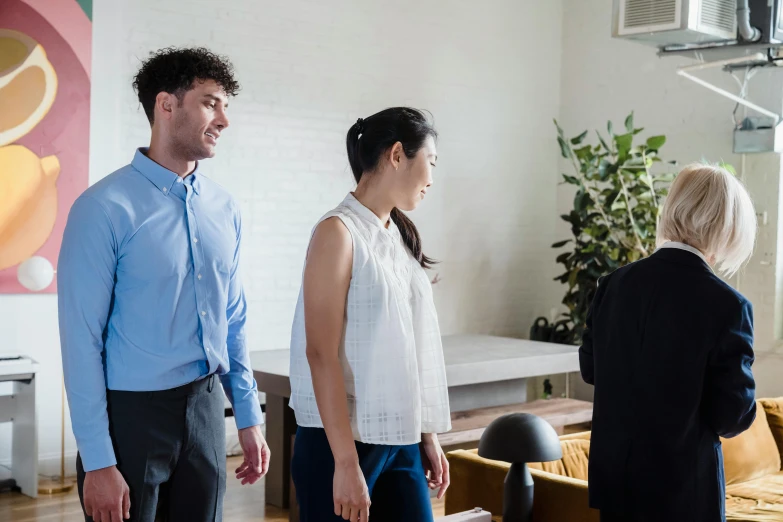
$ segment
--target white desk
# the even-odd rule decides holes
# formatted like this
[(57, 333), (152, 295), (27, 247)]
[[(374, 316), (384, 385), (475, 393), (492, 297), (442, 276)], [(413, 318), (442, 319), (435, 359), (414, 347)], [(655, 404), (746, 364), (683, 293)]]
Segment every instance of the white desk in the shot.
[(0, 382), (12, 382), (14, 391), (9, 395), (0, 395), (0, 423), (7, 422), (13, 422), (12, 435), (12, 477), (25, 495), (35, 498), (38, 492), (38, 439), (35, 394), (35, 376), (39, 365), (32, 359), (24, 357), (17, 360), (0, 360)]
[[(579, 371), (578, 346), (573, 346), (483, 335), (450, 335), (442, 337), (451, 412), (526, 402), (527, 378), (537, 376)], [(289, 364), (289, 349), (265, 351), (253, 351), (250, 355), (252, 369), (260, 391), (266, 393), (266, 438), (273, 456), (266, 479), (266, 503), (287, 509), (289, 502), (291, 436), (297, 431), (293, 411), (287, 406), (290, 397)]]

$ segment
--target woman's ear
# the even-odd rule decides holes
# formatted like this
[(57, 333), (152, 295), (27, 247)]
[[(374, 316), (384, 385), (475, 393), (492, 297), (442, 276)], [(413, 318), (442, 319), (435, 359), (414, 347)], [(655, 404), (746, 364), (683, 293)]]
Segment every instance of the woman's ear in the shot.
[(398, 170), (401, 163), (404, 152), (402, 144), (398, 140), (389, 150), (389, 154), (388, 158), (390, 163), (394, 170)]

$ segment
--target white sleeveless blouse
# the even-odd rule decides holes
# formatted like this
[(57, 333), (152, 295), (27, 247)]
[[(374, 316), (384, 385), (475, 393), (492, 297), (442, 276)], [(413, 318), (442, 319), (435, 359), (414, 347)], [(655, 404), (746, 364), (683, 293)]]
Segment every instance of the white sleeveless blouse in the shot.
[[(386, 227), (374, 213), (349, 194), (338, 207), (321, 218), (339, 217), (350, 233), (353, 243), (352, 275), (346, 303), (344, 334), (339, 349), (354, 439), (368, 444), (405, 445), (421, 442), (421, 433), (442, 433), (451, 429), (446, 375), (439, 326), (430, 283), (426, 273), (404, 244), (399, 231), (393, 221)], [(304, 427), (323, 427), (316, 402), (306, 350), (303, 293), (300, 289), (292, 330), (290, 357), (291, 408), (295, 411), (297, 425)]]

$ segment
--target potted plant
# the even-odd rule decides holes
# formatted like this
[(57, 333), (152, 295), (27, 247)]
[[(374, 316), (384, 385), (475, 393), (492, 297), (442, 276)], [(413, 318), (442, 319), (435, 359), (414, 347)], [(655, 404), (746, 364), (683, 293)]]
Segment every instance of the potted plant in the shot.
[(626, 118), (623, 133), (616, 134), (611, 120), (607, 125), (606, 138), (596, 130), (597, 143), (586, 143), (588, 131), (568, 139), (555, 119), (561, 155), (573, 166), (573, 175), (563, 174), (563, 182), (576, 187), (572, 211), (560, 217), (570, 224), (572, 237), (552, 245), (555, 249), (569, 248), (557, 256), (556, 262), (564, 267), (565, 271), (554, 279), (568, 286), (562, 302), (568, 309), (563, 319), (552, 325), (540, 317), (531, 330), (531, 338), (573, 344), (580, 343), (588, 310), (595, 292), (599, 277), (629, 263), (650, 255), (655, 249), (656, 227), (668, 186), (676, 174), (667, 171), (655, 173), (655, 164), (663, 161), (658, 153), (666, 141), (665, 136), (657, 135), (638, 142), (637, 137), (644, 129), (634, 127), (633, 113)]

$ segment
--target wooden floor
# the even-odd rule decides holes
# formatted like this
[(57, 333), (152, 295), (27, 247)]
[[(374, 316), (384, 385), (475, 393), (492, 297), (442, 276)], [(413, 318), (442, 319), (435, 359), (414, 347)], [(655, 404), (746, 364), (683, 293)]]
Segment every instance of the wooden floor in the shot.
[[(75, 488), (71, 493), (48, 496), (40, 496), (35, 500), (17, 493), (0, 493), (0, 522), (83, 522), (84, 518)], [(264, 489), (263, 480), (251, 486), (243, 486), (230, 474), (227, 483), (227, 489), (224, 504), (224, 522), (288, 522), (288, 512), (264, 504)], [(435, 500), (432, 506), (436, 517), (444, 514), (444, 502)], [(228, 461), (228, 470), (236, 469), (241, 462), (241, 457), (230, 457)]]

